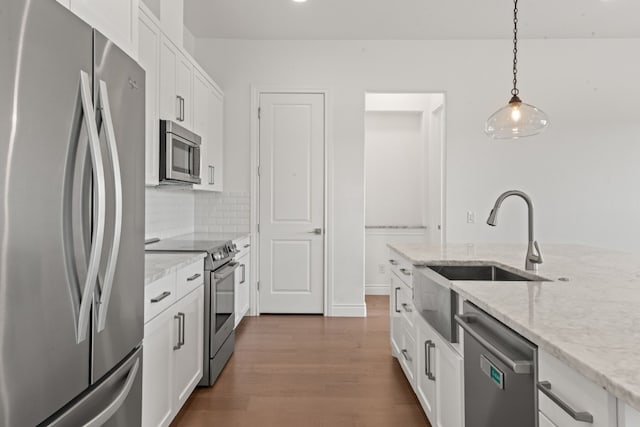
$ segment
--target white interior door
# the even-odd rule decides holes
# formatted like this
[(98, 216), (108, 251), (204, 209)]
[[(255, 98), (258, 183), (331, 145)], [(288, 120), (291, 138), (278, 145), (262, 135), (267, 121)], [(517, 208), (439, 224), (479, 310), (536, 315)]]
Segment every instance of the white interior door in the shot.
[(290, 93), (286, 94), (264, 93), (260, 97), (259, 198), (259, 307), (261, 313), (323, 313), (324, 303), (324, 149), (325, 135), (324, 94)]

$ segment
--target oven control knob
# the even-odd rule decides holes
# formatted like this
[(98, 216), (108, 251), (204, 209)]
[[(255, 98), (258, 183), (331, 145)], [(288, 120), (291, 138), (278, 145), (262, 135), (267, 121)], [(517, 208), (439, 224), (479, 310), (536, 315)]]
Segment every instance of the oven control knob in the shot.
[(217, 261), (221, 259), (222, 257), (220, 252), (215, 252), (213, 255), (214, 260)]

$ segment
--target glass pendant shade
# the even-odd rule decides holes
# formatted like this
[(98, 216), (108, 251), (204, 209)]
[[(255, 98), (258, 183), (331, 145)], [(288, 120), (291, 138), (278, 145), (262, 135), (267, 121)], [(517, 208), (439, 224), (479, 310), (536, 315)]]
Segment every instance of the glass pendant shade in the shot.
[(524, 103), (515, 95), (511, 100), (508, 105), (495, 112), (486, 122), (485, 127), (485, 133), (489, 136), (495, 139), (515, 139), (535, 135), (543, 131), (548, 126), (549, 122), (547, 115), (541, 110), (531, 105)]

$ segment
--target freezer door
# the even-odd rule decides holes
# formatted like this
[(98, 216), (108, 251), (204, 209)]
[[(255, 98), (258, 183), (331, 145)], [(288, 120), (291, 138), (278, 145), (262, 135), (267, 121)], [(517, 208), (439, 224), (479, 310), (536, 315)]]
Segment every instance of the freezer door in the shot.
[[(93, 107), (82, 100), (91, 102), (92, 30), (55, 1), (1, 1), (0, 6), (0, 164), (0, 426), (34, 426), (62, 407), (88, 387), (90, 368), (90, 320), (91, 294), (82, 293), (93, 285), (87, 279), (91, 242), (90, 215), (92, 162), (99, 161), (89, 148), (84, 110), (89, 109), (89, 116), (94, 114)], [(86, 86), (81, 92), (81, 80)]]
[(132, 427), (141, 425), (142, 371), (142, 348), (137, 348), (118, 366), (95, 385), (72, 405), (59, 413), (45, 423), (41, 427)]
[(106, 222), (102, 262), (95, 296), (92, 382), (98, 381), (142, 341), (144, 312), (143, 294), (144, 290), (144, 218), (145, 104), (145, 73), (136, 63), (114, 44), (98, 32), (94, 30), (94, 95), (100, 144), (105, 165), (106, 197)]

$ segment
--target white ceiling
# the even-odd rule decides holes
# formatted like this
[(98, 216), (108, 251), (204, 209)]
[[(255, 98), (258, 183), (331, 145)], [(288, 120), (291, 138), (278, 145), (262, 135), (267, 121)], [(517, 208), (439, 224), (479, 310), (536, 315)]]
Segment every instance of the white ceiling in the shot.
[[(363, 40), (478, 39), (511, 37), (513, 1), (509, 0), (309, 0), (305, 3), (295, 3), (291, 0), (185, 0), (185, 24), (196, 37), (248, 39), (319, 40)], [(521, 33), (523, 38), (640, 38), (640, 0), (529, 0), (519, 2)]]

